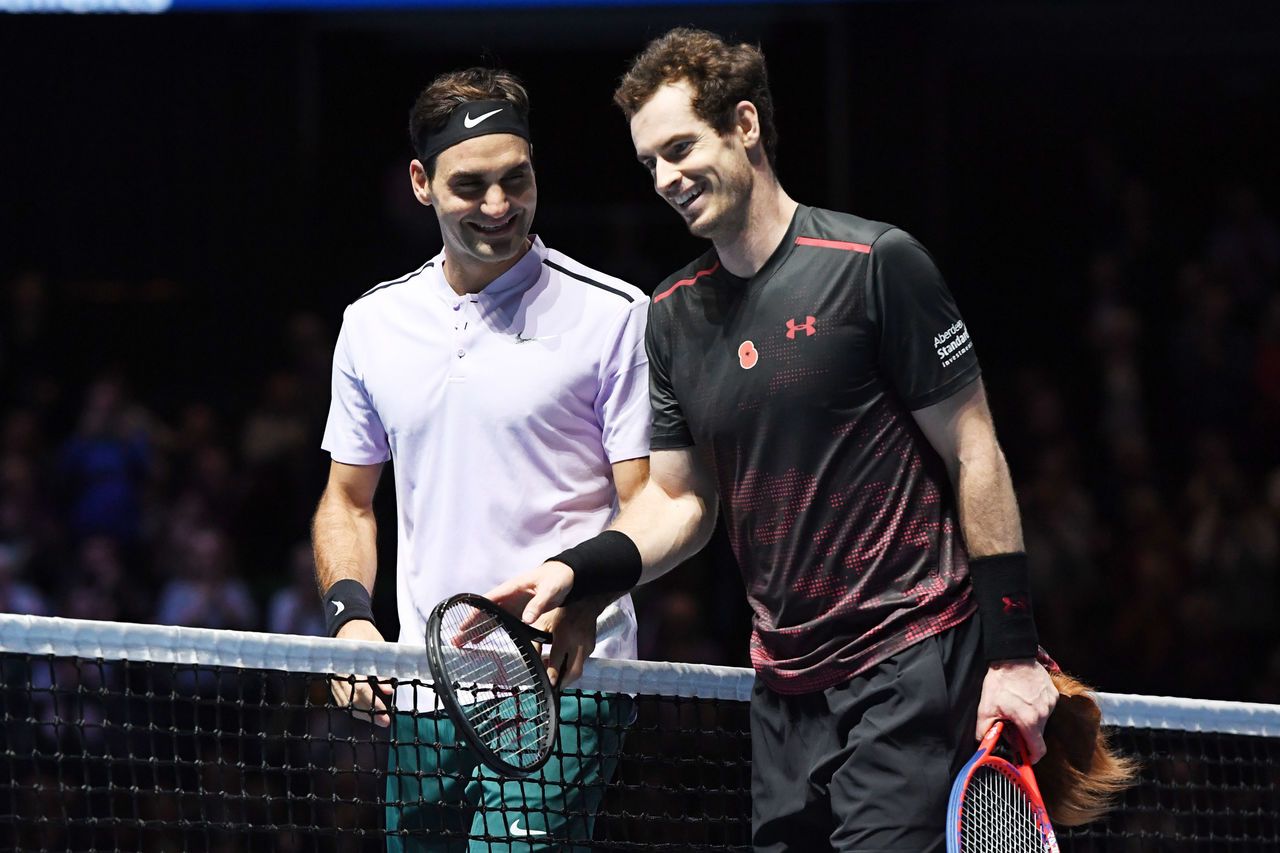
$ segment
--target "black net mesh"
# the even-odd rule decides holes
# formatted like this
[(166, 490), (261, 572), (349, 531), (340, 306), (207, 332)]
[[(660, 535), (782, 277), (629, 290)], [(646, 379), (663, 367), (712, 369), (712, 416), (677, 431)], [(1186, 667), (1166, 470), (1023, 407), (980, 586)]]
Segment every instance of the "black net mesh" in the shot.
[[(333, 706), (327, 675), (211, 667), (4, 654), (0, 721), (0, 850), (374, 851), (386, 849), (388, 749), (397, 745), (396, 730), (374, 727)], [(626, 718), (597, 724), (614, 736), (616, 768), (602, 798), (589, 839), (564, 847), (596, 850), (677, 849), (747, 849), (749, 826), (749, 736), (744, 703), (639, 695), (626, 703)], [(511, 811), (483, 803), (439, 807), (446, 814), (434, 837), (499, 850), (522, 849), (495, 828), (510, 825)], [(435, 791), (432, 771), (400, 770), (415, 791)], [(522, 784), (567, 787), (584, 784), (538, 772)], [(566, 816), (581, 837), (588, 809), (580, 804)], [(417, 740), (419, 749), (454, 751), (458, 743)], [(568, 692), (569, 702), (598, 700), (598, 695)], [(392, 830), (411, 845), (421, 830)]]
[[(750, 810), (749, 728), (746, 702), (653, 695), (625, 696), (618, 716), (596, 724), (607, 758), (617, 762), (609, 784), (585, 798), (549, 798), (545, 809), (570, 801), (562, 824), (577, 827), (575, 844), (532, 835), (513, 845), (509, 803), (442, 805), (430, 793), (443, 774), (402, 764), (388, 771), (388, 751), (405, 746), (403, 731), (375, 727), (332, 705), (328, 674), (2, 653), (0, 707), (0, 850), (376, 851), (406, 841), (405, 849), (748, 850)], [(1063, 851), (1280, 851), (1280, 738), (1139, 728), (1116, 729), (1116, 745), (1142, 762), (1142, 781), (1111, 816), (1085, 829), (1058, 832)], [(455, 846), (419, 847), (421, 829), (387, 827), (388, 773), (443, 813), (436, 836)], [(570, 789), (587, 784), (538, 772), (524, 783)], [(459, 750), (456, 742), (409, 735), (421, 750)], [(539, 825), (532, 814), (515, 814), (517, 828)], [(600, 695), (571, 693), (572, 701), (597, 702)], [(584, 758), (562, 742), (570, 761)]]
[(1058, 832), (1061, 849), (1082, 853), (1113, 853), (1117, 851), (1161, 851), (1261, 853), (1280, 850), (1280, 737), (1262, 737), (1223, 733), (1119, 727), (1112, 730), (1115, 744), (1123, 753), (1137, 757), (1142, 764), (1141, 782), (1124, 796), (1120, 807), (1106, 818), (1079, 830)]

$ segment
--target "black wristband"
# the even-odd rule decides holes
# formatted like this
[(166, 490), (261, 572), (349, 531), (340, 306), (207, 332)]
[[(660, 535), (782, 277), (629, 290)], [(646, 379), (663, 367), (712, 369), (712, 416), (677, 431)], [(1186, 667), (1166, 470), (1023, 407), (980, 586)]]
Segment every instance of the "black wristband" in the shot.
[(969, 565), (971, 578), (982, 626), (984, 656), (987, 662), (1014, 659), (1036, 658), (1038, 650), (1038, 637), (1031, 602), (1029, 574), (1025, 552), (970, 559)]
[(353, 579), (343, 579), (334, 583), (324, 595), (323, 600), (327, 631), (330, 637), (335, 637), (340, 628), (348, 622), (358, 619), (364, 619), (374, 623), (370, 594), (360, 582)]
[(551, 558), (567, 565), (574, 571), (574, 583), (564, 602), (569, 603), (600, 593), (616, 594), (631, 590), (638, 582), (642, 571), (642, 558), (636, 545), (626, 534), (613, 530), (607, 530)]

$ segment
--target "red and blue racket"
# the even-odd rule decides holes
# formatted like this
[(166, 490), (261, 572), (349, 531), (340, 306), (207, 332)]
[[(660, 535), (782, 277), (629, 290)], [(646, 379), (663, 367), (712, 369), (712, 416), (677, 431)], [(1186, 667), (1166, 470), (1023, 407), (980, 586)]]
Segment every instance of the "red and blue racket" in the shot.
[(1058, 844), (1021, 738), (1013, 727), (997, 721), (981, 741), (978, 751), (960, 772), (952, 787), (947, 814), (947, 853), (1058, 853)]

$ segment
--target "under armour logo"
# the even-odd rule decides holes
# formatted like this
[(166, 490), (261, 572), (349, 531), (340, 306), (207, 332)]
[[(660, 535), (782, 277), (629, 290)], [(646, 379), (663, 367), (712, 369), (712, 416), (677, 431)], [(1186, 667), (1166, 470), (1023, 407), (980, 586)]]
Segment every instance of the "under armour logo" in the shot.
[(1002, 597), (1003, 607), (1004, 614), (1008, 615), (1017, 612), (1024, 612), (1028, 610), (1028, 600), (1023, 596), (1019, 595)]
[(794, 340), (796, 335), (797, 331), (804, 330), (807, 336), (815, 335), (816, 331), (815, 325), (816, 319), (813, 315), (807, 315), (803, 324), (797, 324), (794, 319), (787, 320), (786, 324), (787, 330), (786, 337), (790, 340)]

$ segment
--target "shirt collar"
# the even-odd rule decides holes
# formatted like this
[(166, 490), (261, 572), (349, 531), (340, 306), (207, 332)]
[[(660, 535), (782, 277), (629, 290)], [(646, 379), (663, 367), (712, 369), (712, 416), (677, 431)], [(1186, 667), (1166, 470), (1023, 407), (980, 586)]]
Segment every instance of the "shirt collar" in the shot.
[(493, 281), (477, 294), (457, 294), (450, 286), (444, 275), (445, 255), (443, 249), (434, 259), (436, 284), (435, 291), (449, 304), (467, 300), (489, 301), (512, 292), (525, 290), (537, 282), (541, 274), (543, 261), (547, 256), (547, 249), (537, 234), (530, 234), (531, 247), (516, 264)]
[(479, 295), (482, 299), (498, 297), (509, 292), (524, 290), (536, 283), (541, 274), (542, 265), (546, 255), (546, 249), (537, 234), (530, 234), (531, 247), (515, 265), (484, 288)]
[[(750, 283), (764, 281), (771, 277), (787, 258), (796, 244), (796, 240), (809, 217), (810, 208), (800, 203), (794, 212), (784, 236), (761, 268), (753, 275), (748, 278), (742, 278), (734, 275), (721, 265), (715, 274), (717, 279), (740, 287)], [(717, 254), (715, 260), (720, 261)]]

